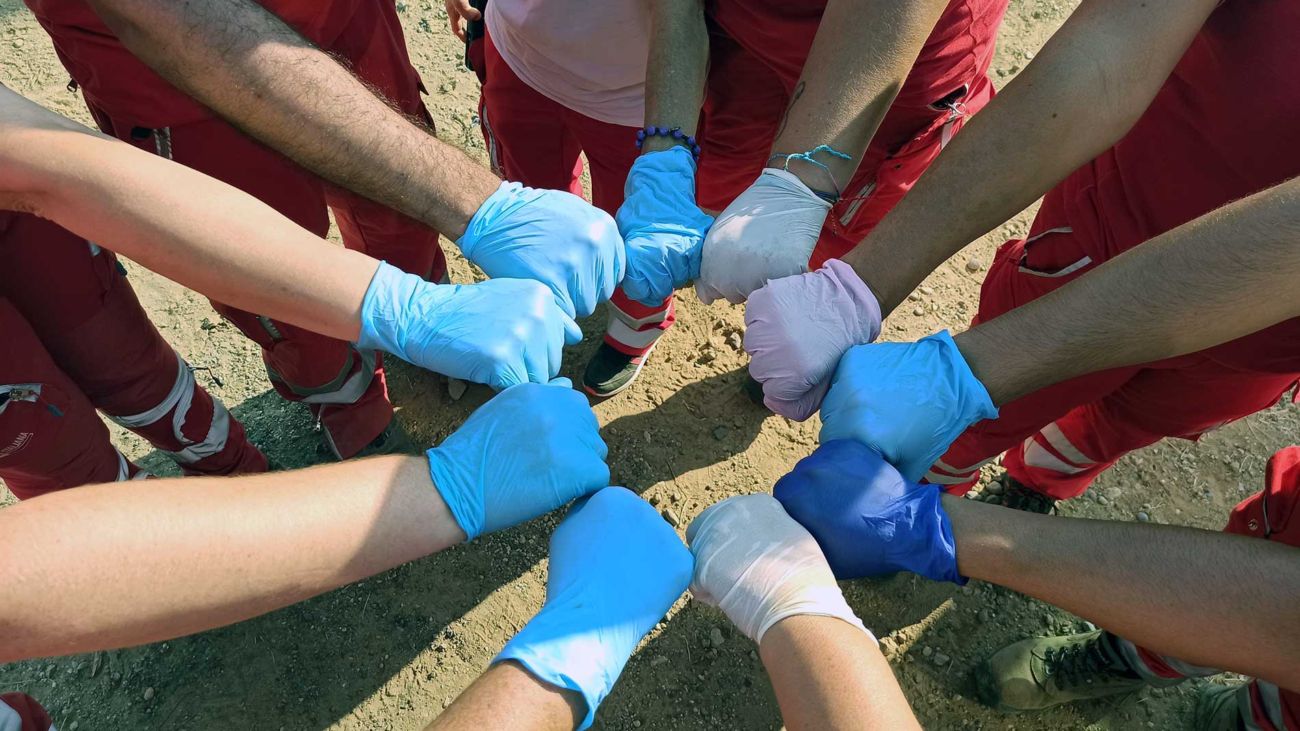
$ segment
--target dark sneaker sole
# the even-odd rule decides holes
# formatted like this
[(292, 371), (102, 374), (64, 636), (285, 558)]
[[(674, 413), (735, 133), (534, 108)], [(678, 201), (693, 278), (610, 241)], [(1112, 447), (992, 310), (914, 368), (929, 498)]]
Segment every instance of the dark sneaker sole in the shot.
[(594, 398), (603, 399), (615, 396), (629, 388), (639, 377), (655, 348), (659, 344), (657, 339), (640, 358), (640, 362), (636, 364), (630, 377), (621, 385), (611, 390), (605, 391), (600, 390), (584, 381), (581, 386), (585, 392)]

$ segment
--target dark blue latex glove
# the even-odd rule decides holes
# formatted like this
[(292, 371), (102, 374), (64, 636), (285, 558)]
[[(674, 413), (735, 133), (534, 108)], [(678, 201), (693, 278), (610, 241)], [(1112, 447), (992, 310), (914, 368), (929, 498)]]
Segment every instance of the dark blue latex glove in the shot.
[(878, 576), (905, 570), (935, 580), (964, 584), (967, 580), (959, 574), (951, 523), (940, 502), (941, 490), (935, 485), (918, 485), (907, 480), (872, 449), (852, 440), (835, 440), (822, 445), (776, 484), (773, 492), (788, 513), (815, 537), (837, 578), (844, 579)]

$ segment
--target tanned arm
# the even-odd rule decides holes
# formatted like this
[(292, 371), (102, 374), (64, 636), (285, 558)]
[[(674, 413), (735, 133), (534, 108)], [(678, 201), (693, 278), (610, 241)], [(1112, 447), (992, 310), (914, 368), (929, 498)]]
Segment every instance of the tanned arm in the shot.
[(961, 574), (998, 584), (1068, 610), (1147, 648), (1192, 663), (1250, 674), (1289, 688), (1300, 687), (1300, 618), (1295, 603), (1300, 593), (1300, 549), (1258, 539), (1187, 528), (1035, 515), (944, 495), (942, 504), (952, 522)]
[(253, 0), (90, 0), (90, 4), (130, 50), (175, 86), (212, 109), (246, 133), (282, 153), (323, 178), (404, 213), (455, 239), (460, 237), (473, 214), (501, 182), (459, 150), (436, 139), (430, 131), (392, 109), (346, 69)]
[(1297, 178), (1201, 217), (1129, 251), (1058, 290), (957, 336), (955, 342), (996, 405), (1078, 375), (1195, 352), (1300, 315), (1300, 210), (1300, 182)]
[[(647, 0), (651, 21), (651, 41), (647, 69), (645, 112), (645, 125), (680, 129), (687, 135), (695, 135), (703, 102), (708, 68), (709, 42), (702, 0)], [(643, 153), (665, 150), (676, 144), (670, 137), (652, 137), (645, 140)]]
[(852, 266), (878, 297), (883, 312), (888, 313), (933, 270), (956, 251), (1017, 214), (1070, 173), (1118, 141), (1142, 115), (1219, 0), (1085, 0), (1036, 57), (980, 114), (976, 114), (905, 198), (844, 261)]
[(790, 161), (789, 170), (799, 176), (811, 189), (830, 192), (848, 182), (914, 64), (925, 41), (947, 4), (947, 0), (831, 0), (827, 5), (814, 41), (773, 146), (774, 155), (806, 152), (824, 144), (849, 156), (849, 160), (816, 155), (817, 161), (826, 164), (834, 181), (828, 179), (826, 171), (801, 161)]

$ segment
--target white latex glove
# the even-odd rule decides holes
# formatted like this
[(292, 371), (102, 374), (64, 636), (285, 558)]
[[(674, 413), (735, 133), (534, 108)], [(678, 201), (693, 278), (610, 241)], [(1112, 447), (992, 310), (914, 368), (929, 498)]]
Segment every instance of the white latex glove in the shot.
[(805, 273), (831, 204), (818, 196), (793, 174), (780, 169), (765, 168), (755, 182), (729, 205), (716, 220), (704, 240), (700, 276), (696, 283), (697, 296), (706, 304), (722, 297), (735, 304), (743, 303), (751, 292), (765, 285), (767, 280)]
[(687, 540), (695, 559), (695, 572), (689, 589), (698, 600), (720, 608), (741, 632), (758, 644), (767, 630), (786, 617), (803, 615), (838, 617), (876, 639), (849, 608), (825, 558), (813, 536), (785, 512), (780, 503), (769, 494), (754, 494), (727, 499), (708, 508), (688, 527)]

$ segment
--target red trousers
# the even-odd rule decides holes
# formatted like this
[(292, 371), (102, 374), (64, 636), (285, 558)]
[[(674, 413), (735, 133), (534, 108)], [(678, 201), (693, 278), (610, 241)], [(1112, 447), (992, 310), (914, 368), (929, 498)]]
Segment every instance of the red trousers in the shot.
[(267, 460), (247, 439), (242, 425), (228, 413), (224, 405), (197, 385), (187, 364), (164, 340), (146, 316), (114, 255), (47, 221), (27, 214), (0, 213), (0, 248), (6, 266), (0, 269), (0, 476), (19, 499), (78, 485), (127, 479), (140, 473), (110, 444), (108, 431), (95, 413), (97, 409), (171, 455), (187, 473), (224, 475), (266, 470)]
[(53, 727), (53, 721), (43, 707), (29, 696), (21, 693), (6, 693), (0, 695), (0, 729), (19, 731), (50, 731)]
[[(1082, 495), (1094, 478), (1126, 453), (1172, 436), (1195, 440), (1203, 433), (1275, 404), (1300, 379), (1300, 361), (1289, 371), (1248, 369), (1251, 358), (1231, 357), (1239, 350), (1259, 354), (1261, 362), (1269, 360), (1255, 337), (1176, 358), (1086, 375), (1035, 392), (1002, 407), (999, 418), (972, 425), (925, 476), (927, 480), (962, 494), (975, 484), (980, 466), (1006, 451), (1003, 464), (1012, 477), (1035, 490), (1060, 500)], [(999, 250), (982, 287), (977, 323), (996, 317), (1058, 288), (1100, 264), (1102, 255), (1073, 234), (1062, 198), (1055, 190), (1047, 196), (1027, 240), (1010, 241)]]
[[(326, 183), (279, 154), (250, 139), (219, 119), (210, 119), (175, 127), (148, 129), (134, 126), (131, 120), (113, 118), (92, 106), (92, 112), (103, 131), (247, 191), (316, 235), (324, 237), (329, 229), (328, 210), (333, 212), (345, 245), (435, 281), (444, 277), (446, 267), (437, 232), (393, 210)], [(345, 458), (356, 454), (385, 429), (393, 417), (379, 354), (359, 351), (350, 344), (216, 302), (212, 306), (260, 346), (271, 382), (282, 397), (310, 405), (337, 456)], [(378, 2), (359, 12), (344, 32), (327, 50), (407, 115), (431, 126), (432, 122), (421, 99), (420, 79), (410, 64), (393, 2)]]
[[(581, 197), (583, 164), (580, 156), (585, 154), (590, 168), (593, 204), (613, 216), (623, 201), (625, 180), (639, 152), (635, 146), (637, 129), (593, 119), (570, 109), (537, 92), (520, 79), (504, 61), (488, 35), (471, 50), (479, 59), (474, 65), (481, 81), (480, 122), (493, 168), (503, 178), (537, 188), (565, 190)], [(655, 306), (646, 306), (630, 299), (619, 289), (610, 300), (610, 320), (604, 342), (629, 355), (642, 355), (651, 349), (659, 336), (673, 324), (675, 315), (671, 296)]]
[[(1232, 510), (1225, 532), (1277, 541), (1292, 546), (1300, 547), (1300, 447), (1293, 446), (1282, 450), (1272, 457), (1267, 467), (1265, 489), (1242, 502)], [(1300, 731), (1300, 692), (1283, 689), (1264, 681), (1254, 680), (1238, 693), (1238, 709), (1243, 728), (1264, 731)], [(1112, 636), (1113, 643), (1126, 658), (1135, 671), (1155, 684), (1191, 677), (1203, 677), (1218, 674), (1220, 670), (1194, 666), (1176, 659), (1160, 655), (1121, 638)]]

